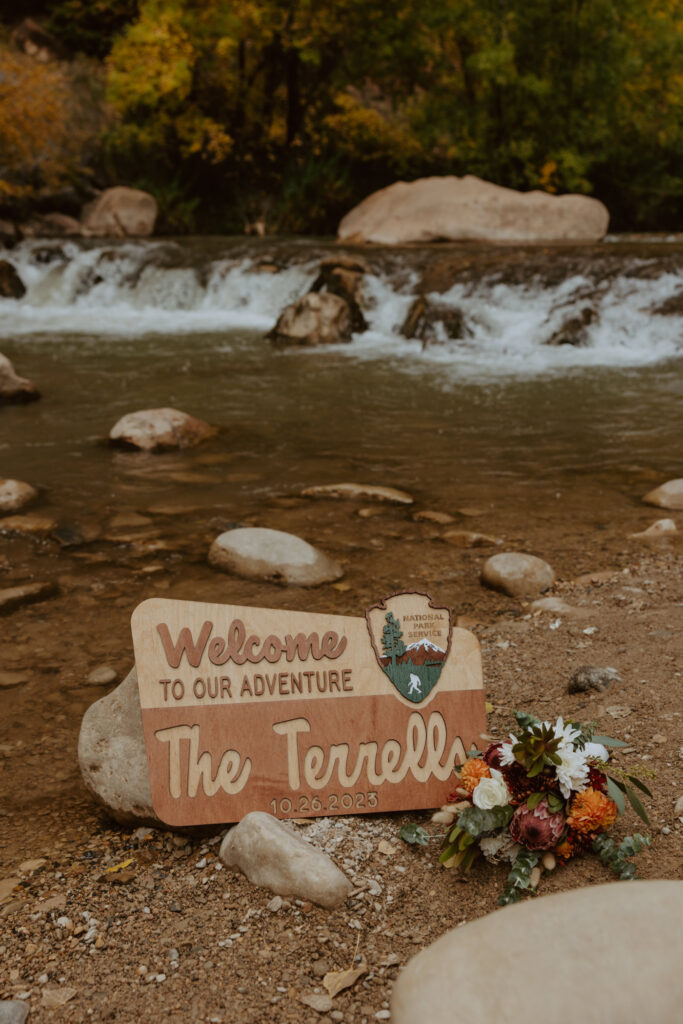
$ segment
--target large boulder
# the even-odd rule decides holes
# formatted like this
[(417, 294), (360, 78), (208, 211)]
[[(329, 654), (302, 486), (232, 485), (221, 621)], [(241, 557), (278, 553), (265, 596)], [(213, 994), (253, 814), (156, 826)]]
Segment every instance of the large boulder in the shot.
[(326, 854), (297, 835), (292, 827), (264, 812), (250, 812), (224, 837), (218, 857), (226, 866), (241, 871), (253, 884), (267, 889), (281, 896), (293, 896), (311, 901), (327, 908), (335, 907), (349, 896), (354, 887)]
[(280, 345), (305, 346), (315, 346), (351, 342), (353, 328), (351, 308), (347, 300), (330, 292), (310, 292), (284, 309), (268, 336), (273, 343)]
[(683, 973), (680, 969), (680, 923), (683, 912), (683, 881), (657, 880), (606, 884), (528, 900), (452, 930), (415, 956), (401, 973), (394, 987), (391, 1009), (392, 1024), (413, 1024), (421, 1020), (434, 1024), (450, 1024), (454, 1020), (516, 1024), (521, 1020), (547, 1020), (557, 1024), (592, 1024), (678, 1021), (683, 1003)]
[(205, 422), (173, 408), (158, 408), (138, 411), (124, 415), (111, 429), (109, 437), (113, 443), (146, 451), (174, 449), (192, 447), (215, 435), (217, 429)]
[(79, 765), (85, 786), (98, 803), (105, 807), (110, 816), (122, 824), (143, 824), (162, 825), (153, 808), (136, 672), (134, 668), (116, 689), (90, 706), (83, 717), (78, 742)]
[(0, 353), (0, 403), (24, 403), (40, 399), (40, 392), (33, 382), (16, 374), (13, 365), (9, 359)]
[(153, 233), (158, 210), (156, 201), (152, 195), (142, 190), (121, 186), (108, 189), (82, 209), (81, 220), (83, 234), (98, 237), (106, 236), (115, 237), (146, 237)]
[(271, 529), (243, 527), (226, 531), (215, 539), (209, 551), (209, 562), (215, 568), (247, 578), (303, 586), (313, 586), (339, 579), (343, 574), (343, 568), (325, 554), (295, 535)]
[(508, 552), (495, 555), (488, 559), (482, 570), (481, 580), (484, 585), (516, 598), (532, 598), (546, 590), (553, 584), (555, 577), (550, 565), (538, 557), (524, 553)]
[(0, 260), (0, 297), (4, 298), (17, 299), (21, 299), (27, 290), (21, 279), (15, 267), (8, 260)]
[(642, 500), (646, 503), (658, 507), (671, 510), (678, 510), (683, 509), (683, 478), (678, 478), (667, 481), (644, 496)]
[(462, 178), (452, 176), (424, 178), (409, 183), (399, 182), (371, 194), (342, 219), (338, 231), (339, 241), (369, 242), (388, 245), (441, 240), (464, 241), (517, 242), (569, 241), (596, 242), (605, 236), (610, 216), (605, 206), (596, 199), (579, 195), (554, 196), (540, 191), (522, 193), (468, 175)]
[(37, 490), (27, 483), (18, 480), (5, 478), (0, 478), (0, 514), (17, 511), (35, 499), (38, 493)]

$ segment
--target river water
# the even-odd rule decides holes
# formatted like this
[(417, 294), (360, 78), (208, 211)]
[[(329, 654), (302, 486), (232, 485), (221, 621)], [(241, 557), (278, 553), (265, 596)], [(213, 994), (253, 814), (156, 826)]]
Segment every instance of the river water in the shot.
[[(521, 250), (440, 246), (365, 251), (364, 306), (370, 330), (346, 345), (321, 349), (275, 350), (264, 336), (283, 307), (309, 289), (323, 256), (338, 252), (334, 245), (304, 240), (196, 239), (123, 243), (26, 242), (8, 254), (29, 289), (22, 301), (0, 300), (0, 349), (43, 390), (43, 400), (30, 406), (3, 408), (0, 415), (0, 475), (17, 477), (47, 489), (52, 511), (70, 522), (84, 513), (186, 501), (238, 521), (275, 496), (288, 496), (311, 484), (350, 480), (393, 485), (412, 491), (423, 506), (449, 509), (473, 504), (552, 519), (560, 512), (579, 529), (608, 522), (616, 507), (638, 525), (639, 496), (656, 481), (683, 474), (683, 321), (675, 300), (683, 294), (683, 245), (611, 241), (588, 249)], [(111, 451), (103, 445), (111, 425), (126, 411), (171, 405), (221, 426), (217, 440), (191, 452), (152, 457)], [(463, 337), (451, 340), (439, 326), (432, 345), (399, 335), (412, 299), (439, 279), (438, 303), (463, 313)], [(591, 309), (580, 344), (548, 345), (561, 326)]]

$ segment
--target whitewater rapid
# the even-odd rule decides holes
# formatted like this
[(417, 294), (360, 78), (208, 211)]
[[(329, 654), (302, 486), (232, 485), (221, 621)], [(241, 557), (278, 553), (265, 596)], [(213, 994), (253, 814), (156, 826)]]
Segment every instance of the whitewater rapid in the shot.
[[(624, 272), (605, 276), (570, 270), (565, 278), (507, 283), (485, 272), (465, 282), (459, 281), (443, 294), (426, 294), (427, 299), (460, 313), (464, 327), (460, 339), (449, 338), (442, 324), (436, 324), (434, 341), (425, 346), (417, 339), (403, 337), (400, 330), (419, 290), (420, 276), (406, 255), (398, 273), (395, 262), (364, 275), (363, 310), (370, 329), (347, 345), (315, 350), (321, 359), (333, 351), (355, 360), (392, 358), (398, 367), (433, 366), (462, 373), (533, 374), (588, 366), (637, 367), (683, 356), (683, 320), (680, 315), (654, 312), (683, 292), (683, 275), (666, 263), (658, 273), (634, 274), (632, 257)], [(27, 336), (53, 343), (66, 334), (128, 338), (152, 334), (177, 335), (198, 332), (217, 335), (216, 345), (229, 344), (234, 332), (253, 332), (255, 345), (273, 325), (284, 307), (308, 291), (318, 273), (320, 253), (308, 257), (302, 245), (294, 258), (273, 266), (243, 246), (201, 259), (182, 259), (182, 245), (162, 241), (91, 244), (31, 240), (2, 255), (15, 266), (28, 291), (21, 300), (0, 300), (0, 339)], [(568, 320), (587, 311), (591, 311), (579, 345), (549, 343)]]

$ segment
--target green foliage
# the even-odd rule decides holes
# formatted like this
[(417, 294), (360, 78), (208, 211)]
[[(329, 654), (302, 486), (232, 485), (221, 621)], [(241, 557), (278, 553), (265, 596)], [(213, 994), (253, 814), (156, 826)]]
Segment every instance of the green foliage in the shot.
[[(624, 795), (627, 798), (633, 809), (646, 824), (650, 824), (647, 813), (640, 799), (631, 787), (621, 780), (609, 775), (607, 777), (607, 786), (608, 794), (615, 803), (620, 814), (624, 814), (625, 806)], [(650, 790), (634, 776), (624, 775), (644, 792), (651, 796)]]
[(419, 845), (424, 846), (428, 845), (430, 838), (429, 834), (425, 828), (414, 823), (409, 823), (401, 828), (399, 832), (399, 837), (406, 842), (412, 845)]
[(602, 863), (609, 867), (621, 880), (633, 879), (636, 875), (636, 866), (632, 861), (627, 859), (635, 856), (643, 849), (650, 845), (650, 838), (637, 833), (632, 836), (627, 836), (617, 848), (614, 841), (602, 832), (593, 841), (592, 848), (599, 856)]
[(505, 889), (498, 899), (499, 905), (503, 906), (518, 902), (523, 891), (531, 888), (531, 872), (538, 862), (540, 855), (523, 848), (518, 855), (508, 876)]
[(554, 767), (562, 762), (557, 752), (562, 741), (562, 737), (556, 737), (552, 726), (545, 724), (538, 723), (528, 725), (520, 734), (517, 743), (513, 745), (512, 750), (516, 760), (525, 768), (528, 778), (534, 778), (542, 773), (546, 767)]
[(456, 828), (464, 831), (475, 838), (507, 826), (513, 816), (514, 810), (509, 804), (489, 809), (483, 809), (473, 806), (464, 809), (457, 818)]

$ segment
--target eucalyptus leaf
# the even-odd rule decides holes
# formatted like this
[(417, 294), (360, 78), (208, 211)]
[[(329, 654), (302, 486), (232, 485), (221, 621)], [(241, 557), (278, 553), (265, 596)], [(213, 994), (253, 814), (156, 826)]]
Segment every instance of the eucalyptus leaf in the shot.
[(457, 826), (474, 837), (505, 827), (511, 819), (514, 812), (512, 806), (506, 805), (486, 810), (472, 806), (461, 812), (457, 820)]
[(644, 822), (649, 825), (650, 823), (647, 813), (642, 803), (633, 790), (627, 787), (626, 790), (626, 795), (633, 809)]
[(409, 823), (401, 828), (399, 832), (399, 838), (410, 844), (427, 846), (431, 837), (425, 828), (415, 823)]
[(603, 746), (620, 747), (624, 747), (628, 745), (625, 742), (611, 737), (599, 735), (594, 735), (592, 739), (593, 742), (602, 744)]
[(652, 793), (645, 784), (636, 777), (631, 775), (628, 775), (629, 780), (639, 789), (647, 795), (647, 796), (652, 797)]
[(609, 797), (613, 800), (617, 807), (619, 814), (623, 814), (625, 810), (625, 802), (623, 793), (617, 782), (610, 776), (607, 776), (607, 789)]
[(527, 799), (526, 803), (529, 810), (533, 810), (542, 800), (544, 796), (544, 792), (533, 792)]

